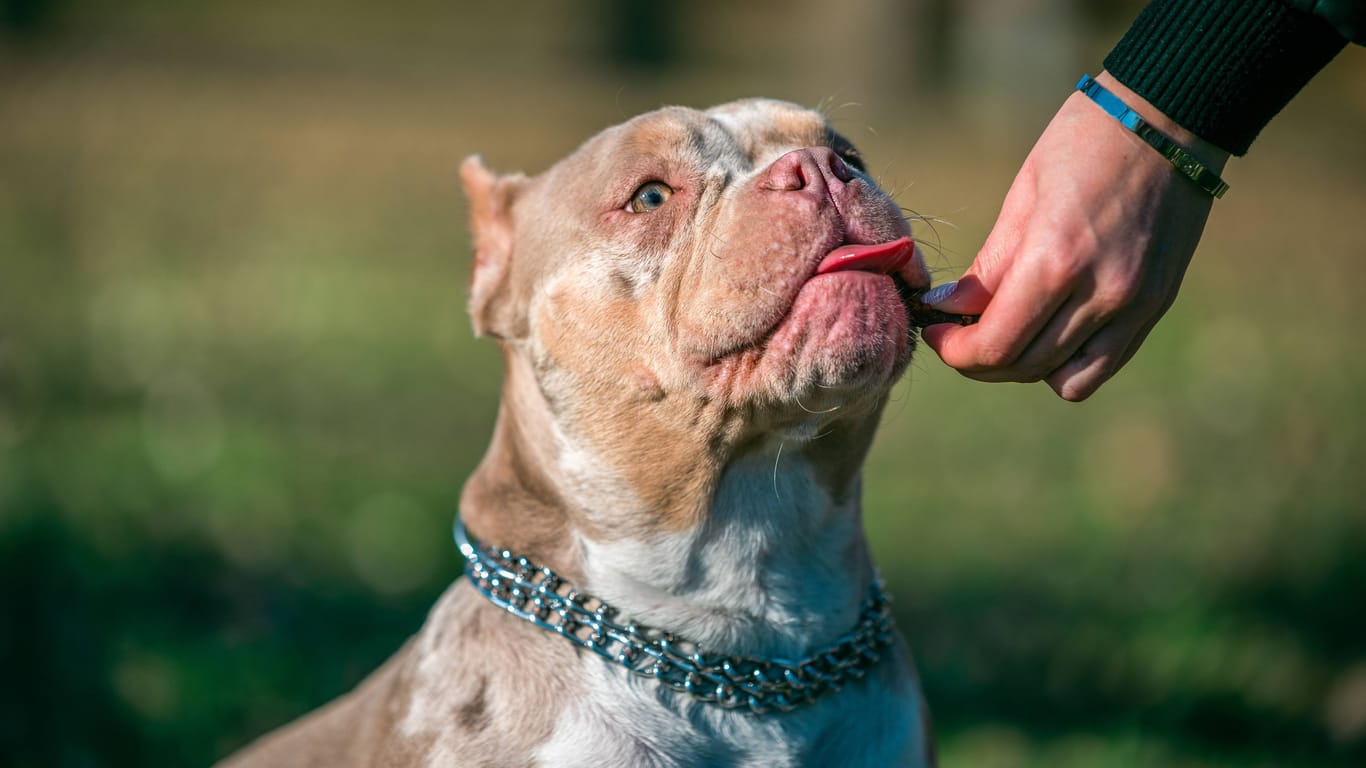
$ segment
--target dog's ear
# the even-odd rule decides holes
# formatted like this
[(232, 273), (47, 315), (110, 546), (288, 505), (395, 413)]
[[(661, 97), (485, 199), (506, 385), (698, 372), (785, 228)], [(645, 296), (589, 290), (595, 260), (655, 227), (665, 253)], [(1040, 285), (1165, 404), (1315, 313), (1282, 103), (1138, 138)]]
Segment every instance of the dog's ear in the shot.
[(496, 176), (476, 154), (464, 159), (460, 169), (460, 176), (470, 208), (470, 222), (474, 253), (468, 308), (477, 335), (488, 335), (497, 338), (517, 337), (525, 332), (517, 326), (516, 312), (507, 294), (508, 278), (514, 249), (511, 210), (513, 202), (528, 180), (522, 175)]

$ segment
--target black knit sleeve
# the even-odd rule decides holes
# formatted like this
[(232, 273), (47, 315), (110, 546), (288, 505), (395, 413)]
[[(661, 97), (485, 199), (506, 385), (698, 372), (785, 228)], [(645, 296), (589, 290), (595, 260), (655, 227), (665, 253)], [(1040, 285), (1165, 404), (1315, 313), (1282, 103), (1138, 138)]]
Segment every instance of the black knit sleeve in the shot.
[(1282, 0), (1285, 4), (1305, 12), (1312, 13), (1326, 20), (1344, 37), (1354, 43), (1366, 45), (1366, 3), (1361, 0)]
[(1271, 0), (1156, 0), (1147, 6), (1104, 62), (1107, 71), (1183, 127), (1237, 156), (1245, 153), (1259, 132), (1325, 64), (1348, 43), (1328, 21)]

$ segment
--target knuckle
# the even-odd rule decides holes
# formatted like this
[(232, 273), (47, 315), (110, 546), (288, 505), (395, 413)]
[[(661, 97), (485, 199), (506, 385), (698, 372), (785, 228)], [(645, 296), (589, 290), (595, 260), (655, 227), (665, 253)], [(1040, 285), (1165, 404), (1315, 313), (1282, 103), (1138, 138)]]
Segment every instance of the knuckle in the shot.
[(1006, 344), (993, 343), (983, 345), (977, 350), (976, 361), (980, 367), (991, 369), (1003, 369), (1008, 367), (1017, 360), (1018, 355), (1014, 349)]
[(1090, 387), (1080, 388), (1068, 385), (1065, 385), (1059, 388), (1054, 388), (1059, 397), (1065, 401), (1074, 403), (1081, 402), (1089, 398), (1095, 392), (1095, 388)]
[(1135, 307), (1144, 301), (1146, 293), (1138, 282), (1127, 280), (1121, 280), (1108, 285), (1097, 291), (1094, 302), (1101, 309), (1108, 314), (1112, 314), (1122, 309)]
[(1120, 367), (1120, 362), (1118, 356), (1108, 356), (1100, 363), (1095, 380), (1095, 387), (1099, 387), (1099, 385), (1113, 377), (1118, 371)]
[(1084, 270), (1085, 265), (1072, 258), (1055, 256), (1041, 259), (1039, 277), (1043, 283), (1051, 289), (1058, 290), (1071, 286), (1080, 278)]
[(1059, 398), (1071, 402), (1079, 402), (1087, 398), (1093, 389), (1090, 384), (1082, 381), (1080, 376), (1073, 375), (1068, 377), (1051, 376), (1045, 380)]
[(1050, 376), (1045, 380), (1061, 399), (1071, 402), (1080, 402), (1088, 398), (1116, 373), (1119, 367), (1120, 358), (1116, 355), (1107, 353), (1087, 360), (1079, 371), (1073, 367), (1069, 367)]

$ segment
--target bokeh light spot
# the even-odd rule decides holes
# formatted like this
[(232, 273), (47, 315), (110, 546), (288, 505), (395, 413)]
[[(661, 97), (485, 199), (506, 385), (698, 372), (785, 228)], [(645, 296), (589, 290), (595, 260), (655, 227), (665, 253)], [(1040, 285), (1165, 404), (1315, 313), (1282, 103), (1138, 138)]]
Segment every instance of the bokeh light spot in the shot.
[(143, 435), (145, 448), (152, 463), (169, 480), (187, 480), (199, 475), (213, 466), (222, 454), (223, 426), (216, 395), (199, 379), (186, 374), (173, 372), (155, 380), (150, 389), (143, 414)]
[(1356, 744), (1366, 740), (1366, 661), (1360, 661), (1342, 672), (1334, 682), (1325, 705), (1325, 722), (1331, 736), (1339, 745)]
[(417, 588), (433, 575), (441, 554), (449, 544), (444, 527), (437, 523), (429, 513), (406, 496), (387, 493), (371, 497), (360, 504), (350, 521), (348, 541), (351, 564), (359, 577), (378, 592), (389, 594), (403, 593)]
[(152, 720), (167, 721), (175, 715), (179, 699), (179, 686), (170, 666), (163, 657), (139, 651), (130, 651), (115, 663), (111, 672), (114, 690), (128, 705), (142, 716)]

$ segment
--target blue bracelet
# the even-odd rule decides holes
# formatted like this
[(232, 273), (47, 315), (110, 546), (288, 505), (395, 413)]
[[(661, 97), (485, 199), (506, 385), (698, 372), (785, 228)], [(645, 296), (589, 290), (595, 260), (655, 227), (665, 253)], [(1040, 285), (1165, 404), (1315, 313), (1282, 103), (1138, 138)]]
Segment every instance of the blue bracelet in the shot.
[(1107, 90), (1088, 75), (1083, 75), (1075, 88), (1086, 95), (1107, 113), (1161, 154), (1181, 173), (1214, 198), (1221, 198), (1229, 186), (1219, 176), (1204, 165), (1196, 158), (1165, 135), (1150, 125), (1119, 98)]

